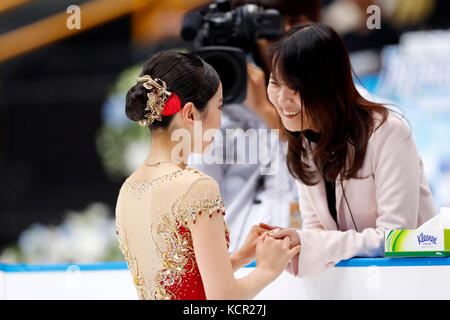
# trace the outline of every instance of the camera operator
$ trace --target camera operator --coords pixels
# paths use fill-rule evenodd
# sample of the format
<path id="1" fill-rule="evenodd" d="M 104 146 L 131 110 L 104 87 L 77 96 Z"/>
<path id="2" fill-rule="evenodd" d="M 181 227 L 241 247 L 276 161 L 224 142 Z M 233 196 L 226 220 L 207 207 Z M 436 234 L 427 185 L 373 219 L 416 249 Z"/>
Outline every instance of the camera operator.
<path id="1" fill-rule="evenodd" d="M 258 39 L 253 47 L 253 60 L 260 68 L 247 61 L 248 78 L 247 83 L 247 94 L 244 102 L 225 105 L 222 114 L 222 126 L 219 133 L 226 138 L 223 145 L 213 144 L 211 153 L 216 153 L 215 148 L 222 148 L 223 164 L 205 164 L 200 155 L 192 154 L 188 164 L 212 177 L 219 183 L 223 201 L 227 209 L 226 221 L 231 230 L 230 234 L 231 252 L 239 247 L 253 225 L 261 222 L 282 227 L 299 228 L 299 220 L 298 198 L 296 185 L 287 168 L 285 159 L 287 148 L 287 142 L 281 141 L 279 152 L 269 152 L 270 164 L 277 163 L 278 169 L 276 173 L 271 175 L 262 175 L 261 170 L 265 166 L 259 163 L 255 164 L 248 163 L 242 164 L 226 164 L 226 159 L 231 157 L 235 159 L 238 154 L 249 154 L 248 143 L 245 151 L 237 148 L 234 137 L 225 136 L 226 129 L 242 129 L 244 132 L 249 129 L 279 129 L 281 124 L 276 111 L 268 100 L 266 86 L 270 74 L 271 64 L 271 58 L 269 52 L 270 43 L 276 39 L 268 40 Z M 236 0 L 231 3 L 234 8 L 247 4 L 255 4 L 266 9 L 276 9 L 282 14 L 286 31 L 294 25 L 309 21 L 315 21 L 319 18 L 320 10 L 320 0 L 304 0 L 246 1 Z M 225 154 L 233 149 L 234 154 Z"/>
<path id="2" fill-rule="evenodd" d="M 272 65 L 272 58 L 269 52 L 269 48 L 272 43 L 277 40 L 257 39 L 255 46 L 256 51 L 252 53 L 255 61 L 262 68 L 260 68 L 249 62 L 247 63 L 248 79 L 246 100 L 242 103 L 256 114 L 266 123 L 269 128 L 276 129 L 280 128 L 280 123 L 276 111 L 268 99 L 267 94 L 267 82 L 270 76 Z M 235 7 L 250 3 L 255 3 L 267 9 L 276 9 L 282 14 L 286 32 L 293 26 L 307 22 L 317 22 L 320 17 L 320 0 L 288 0 L 256 1 L 234 0 L 232 5 Z"/>

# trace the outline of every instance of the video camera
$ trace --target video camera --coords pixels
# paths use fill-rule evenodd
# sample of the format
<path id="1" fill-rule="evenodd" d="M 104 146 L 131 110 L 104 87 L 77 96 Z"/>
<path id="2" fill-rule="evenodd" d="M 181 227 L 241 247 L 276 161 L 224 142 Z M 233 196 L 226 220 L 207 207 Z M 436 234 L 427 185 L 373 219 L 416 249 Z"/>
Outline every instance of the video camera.
<path id="1" fill-rule="evenodd" d="M 245 99 L 247 83 L 247 68 L 246 64 L 247 54 L 253 50 L 256 40 L 261 38 L 272 39 L 280 37 L 284 30 L 284 22 L 282 16 L 277 10 L 264 8 L 255 4 L 248 4 L 232 9 L 231 0 L 218 0 L 201 9 L 187 13 L 183 19 L 181 36 L 184 40 L 192 43 L 193 47 L 192 53 L 198 55 L 215 68 L 221 78 L 223 89 L 224 103 L 239 103 Z"/>

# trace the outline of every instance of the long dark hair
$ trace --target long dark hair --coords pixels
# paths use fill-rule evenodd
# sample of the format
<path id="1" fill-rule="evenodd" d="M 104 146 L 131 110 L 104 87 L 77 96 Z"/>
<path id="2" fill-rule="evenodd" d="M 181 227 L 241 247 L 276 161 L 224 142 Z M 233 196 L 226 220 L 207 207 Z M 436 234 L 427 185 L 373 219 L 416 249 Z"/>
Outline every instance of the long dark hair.
<path id="1" fill-rule="evenodd" d="M 153 79 L 158 78 L 166 82 L 168 91 L 174 92 L 179 96 L 183 106 L 188 102 L 192 102 L 199 111 L 204 111 L 209 100 L 216 94 L 220 84 L 220 79 L 213 67 L 197 56 L 189 54 L 172 51 L 165 51 L 153 55 L 149 60 L 145 62 L 140 76 L 147 75 L 151 76 Z M 148 97 L 147 96 L 148 91 L 141 82 L 138 82 L 128 90 L 126 97 L 126 115 L 130 120 L 137 121 L 145 119 L 145 109 Z M 168 127 L 174 116 L 162 116 L 162 121 L 155 120 L 149 127 L 152 130 Z"/>
<path id="2" fill-rule="evenodd" d="M 274 56 L 273 63 L 273 70 L 287 86 L 300 95 L 302 111 L 300 115 L 307 118 L 320 131 L 319 140 L 312 154 L 313 161 L 319 171 L 327 180 L 334 181 L 340 173 L 342 179 L 357 178 L 356 173 L 361 167 L 364 160 L 370 134 L 375 130 L 375 113 L 381 115 L 381 121 L 377 128 L 383 124 L 389 113 L 389 109 L 383 105 L 366 100 L 358 92 L 353 82 L 351 65 L 346 48 L 340 36 L 331 27 L 318 23 L 309 23 L 296 26 L 290 29 L 272 48 Z M 309 152 L 306 148 L 304 132 L 291 132 L 284 129 L 288 139 L 287 165 L 291 174 L 307 185 L 313 185 L 319 182 L 315 179 L 317 172 L 312 171 L 306 161 Z M 351 160 L 348 167 L 346 160 Z"/>

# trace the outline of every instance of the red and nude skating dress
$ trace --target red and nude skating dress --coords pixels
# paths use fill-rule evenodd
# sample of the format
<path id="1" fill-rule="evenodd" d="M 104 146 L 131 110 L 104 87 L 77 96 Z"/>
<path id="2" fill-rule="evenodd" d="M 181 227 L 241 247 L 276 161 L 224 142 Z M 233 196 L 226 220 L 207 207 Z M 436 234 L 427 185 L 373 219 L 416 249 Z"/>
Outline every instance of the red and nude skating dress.
<path id="1" fill-rule="evenodd" d="M 121 249 L 133 278 L 140 299 L 173 300 L 189 300 L 206 299 L 202 279 L 196 261 L 191 233 L 188 226 L 200 219 L 217 214 L 225 215 L 224 207 L 216 181 L 210 177 L 192 168 L 188 167 L 183 169 L 174 170 L 147 181 L 131 181 L 129 177 L 121 187 L 116 206 L 116 231 Z M 224 220 L 224 236 L 229 248 L 229 230 Z"/>

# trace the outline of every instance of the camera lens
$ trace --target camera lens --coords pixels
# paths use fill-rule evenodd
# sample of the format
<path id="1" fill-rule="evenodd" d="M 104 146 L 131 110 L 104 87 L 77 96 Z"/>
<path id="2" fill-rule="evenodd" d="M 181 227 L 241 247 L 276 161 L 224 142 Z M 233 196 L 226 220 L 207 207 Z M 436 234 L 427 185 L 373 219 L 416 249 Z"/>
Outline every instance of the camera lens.
<path id="1" fill-rule="evenodd" d="M 221 79 L 223 87 L 223 91 L 224 101 L 232 100 L 233 97 L 237 91 L 239 85 L 239 81 L 236 81 L 236 75 L 238 75 L 240 71 L 237 62 L 227 55 L 217 54 L 213 53 L 207 57 L 205 61 L 209 63 L 215 68 L 219 75 Z"/>
<path id="2" fill-rule="evenodd" d="M 224 103 L 237 103 L 241 102 L 246 98 L 247 74 L 245 54 L 242 50 L 236 48 L 226 47 L 217 47 L 205 47 L 192 52 L 194 54 L 199 56 L 212 66 L 218 73 L 222 83 Z"/>

